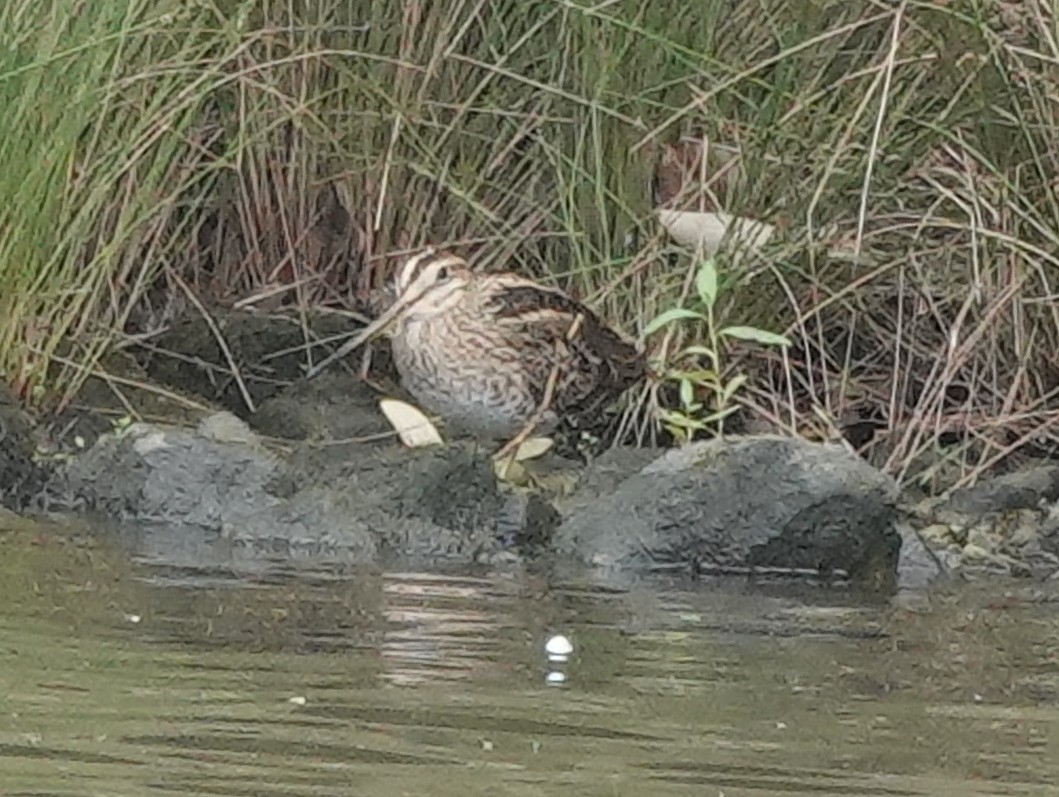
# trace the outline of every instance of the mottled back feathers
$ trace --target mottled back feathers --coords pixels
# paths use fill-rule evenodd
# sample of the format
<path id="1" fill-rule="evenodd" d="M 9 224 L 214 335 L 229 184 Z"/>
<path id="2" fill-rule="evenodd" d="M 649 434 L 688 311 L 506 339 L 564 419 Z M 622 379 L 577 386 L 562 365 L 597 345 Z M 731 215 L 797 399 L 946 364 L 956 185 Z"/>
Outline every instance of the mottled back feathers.
<path id="1" fill-rule="evenodd" d="M 555 409 L 559 415 L 595 413 L 643 377 L 646 370 L 645 359 L 636 347 L 603 322 L 595 312 L 558 290 L 527 282 L 520 284 L 495 284 L 491 305 L 500 327 L 518 329 L 512 337 L 515 346 L 520 335 L 537 343 L 547 362 L 540 366 L 546 378 L 551 367 L 558 363 L 562 388 L 555 393 Z"/>

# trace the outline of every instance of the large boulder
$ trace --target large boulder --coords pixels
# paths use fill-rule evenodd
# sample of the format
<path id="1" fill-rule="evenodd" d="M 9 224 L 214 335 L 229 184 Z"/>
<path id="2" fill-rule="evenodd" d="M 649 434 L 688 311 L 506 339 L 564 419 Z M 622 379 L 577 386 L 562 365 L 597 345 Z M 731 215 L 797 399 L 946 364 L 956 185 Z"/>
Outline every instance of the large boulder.
<path id="1" fill-rule="evenodd" d="M 499 542 L 511 543 L 541 536 L 541 524 L 558 525 L 532 496 L 500 488 L 488 450 L 470 443 L 409 449 L 396 445 L 331 444 L 323 445 L 308 444 L 298 447 L 288 460 L 288 469 L 294 490 L 301 491 L 316 485 L 328 485 L 358 497 L 359 515 L 376 518 L 374 531 L 382 550 L 421 561 L 451 557 L 475 560 Z"/>
<path id="2" fill-rule="evenodd" d="M 895 530 L 897 487 L 891 479 L 840 447 L 784 437 L 765 435 L 711 440 L 668 451 L 600 495 L 596 490 L 573 505 L 556 534 L 555 549 L 561 558 L 572 557 L 592 567 L 622 573 L 679 569 L 701 573 L 782 572 L 848 576 L 877 585 L 880 576 L 892 582 L 901 544 L 900 534 Z"/>
<path id="3" fill-rule="evenodd" d="M 466 447 L 452 446 L 409 451 L 400 447 L 303 444 L 292 452 L 270 449 L 241 421 L 227 412 L 206 417 L 196 429 L 135 424 L 121 434 L 104 437 L 61 469 L 50 488 L 54 506 L 90 510 L 146 530 L 157 560 L 164 559 L 169 539 L 174 558 L 227 556 L 229 548 L 269 557 L 333 559 L 356 564 L 395 562 L 431 565 L 505 560 L 507 543 L 539 533 L 539 524 L 551 522 L 528 498 L 500 491 L 487 453 Z M 187 545 L 181 541 L 202 540 L 206 531 L 217 546 Z"/>
<path id="4" fill-rule="evenodd" d="M 90 449 L 71 459 L 52 486 L 57 505 L 90 509 L 115 518 L 181 523 L 219 529 L 227 524 L 238 524 L 281 501 L 281 497 L 272 493 L 268 487 L 282 467 L 279 458 L 260 444 L 242 422 L 226 412 L 205 417 L 197 428 L 135 423 L 120 433 L 101 437 Z"/>

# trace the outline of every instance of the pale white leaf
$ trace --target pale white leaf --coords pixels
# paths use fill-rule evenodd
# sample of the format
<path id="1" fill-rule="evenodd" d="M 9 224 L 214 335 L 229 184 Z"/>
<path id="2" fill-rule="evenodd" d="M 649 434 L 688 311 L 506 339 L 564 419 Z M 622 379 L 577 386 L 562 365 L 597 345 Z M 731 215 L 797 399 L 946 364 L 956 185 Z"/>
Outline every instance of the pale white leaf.
<path id="1" fill-rule="evenodd" d="M 541 457 L 554 446 L 554 439 L 546 437 L 531 437 L 523 442 L 518 448 L 514 455 L 515 461 L 520 462 Z"/>
<path id="2" fill-rule="evenodd" d="M 657 209 L 657 214 L 659 221 L 671 238 L 679 244 L 693 248 L 701 248 L 706 256 L 712 256 L 719 250 L 722 242 L 731 230 L 731 239 L 736 240 L 754 250 L 759 250 L 769 241 L 775 232 L 774 226 L 752 219 L 734 216 L 723 212 L 711 213 Z"/>
<path id="3" fill-rule="evenodd" d="M 382 399 L 379 403 L 380 409 L 397 433 L 402 443 L 407 446 L 412 448 L 443 444 L 443 440 L 436 428 L 427 417 L 417 408 L 405 402 L 395 399 Z"/>

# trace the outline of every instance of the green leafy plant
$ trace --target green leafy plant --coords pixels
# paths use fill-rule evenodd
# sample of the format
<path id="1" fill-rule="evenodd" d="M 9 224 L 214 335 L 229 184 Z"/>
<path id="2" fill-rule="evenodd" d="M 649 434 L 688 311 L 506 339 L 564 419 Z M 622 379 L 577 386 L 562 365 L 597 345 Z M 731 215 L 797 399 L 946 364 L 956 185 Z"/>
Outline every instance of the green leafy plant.
<path id="1" fill-rule="evenodd" d="M 714 259 L 705 259 L 696 273 L 695 292 L 699 309 L 676 307 L 663 312 L 646 325 L 643 331 L 644 337 L 670 325 L 689 322 L 701 324 L 705 331 L 705 342 L 694 343 L 679 350 L 671 361 L 678 366 L 664 369 L 665 379 L 678 383 L 680 408 L 661 411 L 661 419 L 668 431 L 678 439 L 688 442 L 700 431 L 720 422 L 737 409 L 731 400 L 747 380 L 746 374 L 738 374 L 729 379 L 725 377 L 723 363 L 726 340 L 731 339 L 750 341 L 769 346 L 790 346 L 790 340 L 784 336 L 750 326 L 717 326 L 715 314 L 718 291 L 718 272 Z"/>

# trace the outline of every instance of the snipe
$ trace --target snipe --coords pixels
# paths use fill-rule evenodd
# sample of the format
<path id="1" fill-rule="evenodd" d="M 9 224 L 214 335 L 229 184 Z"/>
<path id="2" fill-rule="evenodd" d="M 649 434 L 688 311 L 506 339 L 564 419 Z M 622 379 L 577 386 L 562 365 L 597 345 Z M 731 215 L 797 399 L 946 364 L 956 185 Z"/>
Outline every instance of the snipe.
<path id="1" fill-rule="evenodd" d="M 428 249 L 408 259 L 397 274 L 389 307 L 375 321 L 308 372 L 310 378 L 334 361 L 373 337 L 390 332 L 394 360 L 403 384 L 424 409 L 482 439 L 509 440 L 537 431 L 547 435 L 565 418 L 574 422 L 595 416 L 646 373 L 646 359 L 639 349 L 605 324 L 594 312 L 562 292 L 511 273 L 474 273 L 462 258 Z"/>

